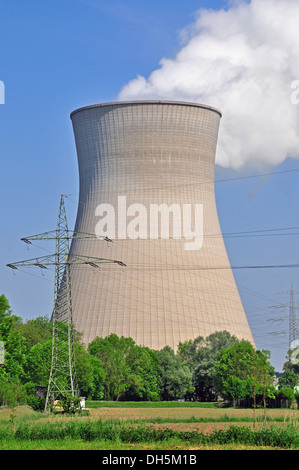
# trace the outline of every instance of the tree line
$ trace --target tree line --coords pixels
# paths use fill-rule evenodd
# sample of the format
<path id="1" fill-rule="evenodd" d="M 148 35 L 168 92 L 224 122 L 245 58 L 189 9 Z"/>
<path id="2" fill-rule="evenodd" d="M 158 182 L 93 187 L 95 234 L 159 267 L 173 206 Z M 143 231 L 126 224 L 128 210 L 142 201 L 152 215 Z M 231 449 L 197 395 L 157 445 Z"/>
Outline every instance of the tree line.
<path id="1" fill-rule="evenodd" d="M 172 400 L 216 401 L 220 398 L 232 403 L 244 398 L 258 396 L 266 399 L 276 393 L 273 383 L 275 373 L 270 361 L 270 352 L 257 350 L 248 342 L 239 340 L 226 331 L 214 333 L 205 338 L 200 337 L 179 344 L 176 352 L 168 346 L 160 350 L 153 350 L 144 346 L 137 345 L 133 339 L 111 334 L 104 338 L 96 337 L 86 348 L 82 343 L 80 334 L 75 331 L 75 365 L 80 394 L 90 399 L 97 400 L 149 401 Z M 25 322 L 19 317 L 14 315 L 5 295 L 0 295 L 0 340 L 4 346 L 4 363 L 0 365 L 0 405 L 13 402 L 26 403 L 38 407 L 39 400 L 36 394 L 36 386 L 47 386 L 50 372 L 52 341 L 52 324 L 47 317 L 39 317 Z M 293 389 L 298 380 L 299 367 L 290 363 L 286 363 L 285 371 L 280 378 L 279 390 Z"/>

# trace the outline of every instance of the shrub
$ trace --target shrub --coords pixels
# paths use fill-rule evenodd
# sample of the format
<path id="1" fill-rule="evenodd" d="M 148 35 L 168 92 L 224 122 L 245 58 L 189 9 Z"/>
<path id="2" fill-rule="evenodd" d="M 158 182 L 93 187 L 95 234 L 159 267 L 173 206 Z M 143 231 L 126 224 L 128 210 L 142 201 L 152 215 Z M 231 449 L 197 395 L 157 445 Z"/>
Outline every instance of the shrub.
<path id="1" fill-rule="evenodd" d="M 27 404 L 31 407 L 36 411 L 43 411 L 45 407 L 45 397 L 39 397 L 35 395 L 30 395 L 27 400 Z"/>
<path id="2" fill-rule="evenodd" d="M 63 412 L 66 413 L 71 413 L 73 414 L 81 410 L 80 401 L 80 397 L 74 396 L 70 394 L 65 394 L 59 401 L 59 405 L 63 408 Z"/>

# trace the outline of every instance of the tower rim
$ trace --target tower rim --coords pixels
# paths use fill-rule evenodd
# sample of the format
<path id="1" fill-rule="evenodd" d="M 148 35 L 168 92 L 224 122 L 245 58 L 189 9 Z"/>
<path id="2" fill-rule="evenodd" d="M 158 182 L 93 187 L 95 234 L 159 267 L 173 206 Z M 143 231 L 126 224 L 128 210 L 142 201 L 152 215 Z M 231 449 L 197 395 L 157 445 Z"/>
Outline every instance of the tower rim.
<path id="1" fill-rule="evenodd" d="M 222 116 L 222 112 L 218 108 L 198 103 L 192 102 L 179 101 L 165 100 L 131 100 L 127 101 L 118 101 L 102 103 L 84 106 L 79 108 L 72 111 L 70 115 L 70 120 L 76 114 L 83 111 L 90 109 L 111 106 L 116 106 L 139 105 L 146 105 L 157 104 L 168 105 L 187 106 L 196 107 L 209 110 L 215 112 L 220 115 L 220 119 Z"/>

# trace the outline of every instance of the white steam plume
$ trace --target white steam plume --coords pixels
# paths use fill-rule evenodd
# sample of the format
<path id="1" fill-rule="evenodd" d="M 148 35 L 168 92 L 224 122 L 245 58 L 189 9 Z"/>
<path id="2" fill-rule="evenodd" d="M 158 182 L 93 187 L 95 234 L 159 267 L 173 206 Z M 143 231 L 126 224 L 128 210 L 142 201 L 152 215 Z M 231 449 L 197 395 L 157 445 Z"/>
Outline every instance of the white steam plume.
<path id="1" fill-rule="evenodd" d="M 174 59 L 163 58 L 160 62 L 160 68 L 152 72 L 148 79 L 139 76 L 124 86 L 119 95 L 120 100 L 158 99 L 169 100 L 192 101 L 219 108 L 223 113 L 219 135 L 216 164 L 236 169 L 244 167 L 260 168 L 266 165 L 276 165 L 283 162 L 287 157 L 299 158 L 299 103 L 299 90 L 293 89 L 291 84 L 299 86 L 299 0 L 253 0 L 249 3 L 237 1 L 227 10 L 198 10 L 195 23 L 184 30 L 184 44 Z"/>

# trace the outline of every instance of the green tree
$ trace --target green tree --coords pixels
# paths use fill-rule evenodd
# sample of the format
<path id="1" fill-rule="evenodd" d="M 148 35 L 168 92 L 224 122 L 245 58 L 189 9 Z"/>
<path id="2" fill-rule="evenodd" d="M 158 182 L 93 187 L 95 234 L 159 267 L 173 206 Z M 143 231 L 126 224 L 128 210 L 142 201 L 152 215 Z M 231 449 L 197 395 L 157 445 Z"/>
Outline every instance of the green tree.
<path id="1" fill-rule="evenodd" d="M 20 318 L 13 315 L 7 298 L 2 294 L 0 297 L 0 339 L 4 345 L 4 365 L 1 369 L 0 375 L 3 380 L 8 377 L 9 377 L 15 381 L 17 380 L 21 381 L 24 377 L 24 365 L 26 361 L 27 345 L 26 339 L 22 335 L 16 328 L 15 326 L 20 323 Z"/>
<path id="2" fill-rule="evenodd" d="M 0 337 L 2 341 L 6 342 L 11 332 L 12 327 L 14 320 L 10 306 L 8 300 L 3 293 L 0 297 Z"/>
<path id="3" fill-rule="evenodd" d="M 130 347 L 135 344 L 131 338 L 119 337 L 115 334 L 111 334 L 105 338 L 101 338 L 97 337 L 89 344 L 88 349 L 89 353 L 99 358 L 103 365 L 105 376 L 105 399 L 116 400 L 118 401 L 121 395 L 127 391 L 131 385 L 135 384 L 136 386 L 137 381 L 134 373 L 126 360 Z"/>
<path id="4" fill-rule="evenodd" d="M 31 402 L 37 401 L 35 387 L 39 385 L 47 387 L 50 375 L 52 343 L 52 324 L 47 317 L 40 317 L 23 323 L 22 319 L 13 315 L 7 298 L 1 294 L 0 299 L 0 339 L 4 346 L 4 364 L 0 368 L 0 401 L 7 402 L 15 394 L 20 400 L 24 401 L 24 394 L 26 390 Z M 98 399 L 103 398 L 103 383 L 105 375 L 102 364 L 99 359 L 89 354 L 80 342 L 82 336 L 75 330 L 74 335 L 75 363 L 80 393 Z M 61 328 L 68 328 L 65 324 Z"/>
<path id="5" fill-rule="evenodd" d="M 279 390 L 280 389 L 285 388 L 290 388 L 294 389 L 295 387 L 298 383 L 298 375 L 288 369 L 287 368 L 279 378 L 278 383 Z"/>
<path id="6" fill-rule="evenodd" d="M 93 381 L 91 386 L 88 392 L 86 392 L 86 397 L 90 397 L 92 399 L 96 400 L 100 400 L 104 398 L 104 394 L 105 390 L 104 389 L 105 377 L 105 372 L 102 364 L 98 357 L 91 355 L 89 355 L 93 370 Z M 81 395 L 84 396 L 84 391 L 82 391 Z"/>
<path id="7" fill-rule="evenodd" d="M 78 386 L 81 396 L 90 397 L 96 399 L 102 399 L 104 390 L 103 386 L 104 382 L 105 374 L 103 366 L 99 359 L 95 357 L 88 353 L 83 344 L 74 341 L 75 366 L 78 382 Z"/>
<path id="8" fill-rule="evenodd" d="M 195 399 L 201 401 L 213 401 L 217 399 L 217 393 L 215 389 L 215 374 L 216 376 L 215 366 L 219 357 L 220 351 L 227 348 L 233 344 L 237 343 L 238 339 L 226 331 L 222 331 L 213 333 L 204 339 L 204 338 L 200 336 L 191 341 L 192 340 L 179 344 L 178 353 L 184 362 L 188 366 L 192 373 L 192 383 L 194 387 L 194 393 L 189 398 Z"/>
<path id="9" fill-rule="evenodd" d="M 0 406 L 15 406 L 18 404 L 25 404 L 27 400 L 27 394 L 25 386 L 18 381 L 10 378 L 9 380 L 2 380 L 0 375 Z"/>
<path id="10" fill-rule="evenodd" d="M 275 371 L 268 361 L 268 354 L 257 350 L 247 341 L 242 341 L 233 345 L 226 349 L 222 349 L 215 367 L 216 372 L 215 385 L 217 391 L 223 398 L 235 403 L 236 400 L 251 396 L 252 397 L 257 394 L 263 394 L 266 388 L 270 386 Z"/>
<path id="11" fill-rule="evenodd" d="M 52 323 L 49 318 L 45 316 L 41 316 L 34 319 L 27 320 L 25 323 L 21 323 L 16 326 L 16 329 L 20 331 L 25 338 L 27 339 L 28 343 L 28 347 L 30 348 L 36 344 L 42 344 L 46 341 L 52 339 Z"/>
<path id="12" fill-rule="evenodd" d="M 135 345 L 130 350 L 126 360 L 129 365 L 131 371 L 134 371 L 134 378 L 129 388 L 123 395 L 122 399 L 135 401 L 136 400 L 155 401 L 159 400 L 159 396 L 160 364 L 158 356 L 156 352 L 146 347 Z"/>
<path id="13" fill-rule="evenodd" d="M 161 369 L 161 395 L 163 400 L 170 400 L 181 399 L 188 393 L 193 392 L 192 381 L 192 375 L 187 365 L 183 363 L 180 356 L 175 354 L 172 348 L 166 345 L 163 349 L 157 352 L 160 361 Z"/>
<path id="14" fill-rule="evenodd" d="M 41 317 L 36 324 L 38 328 L 32 328 L 34 322 L 30 322 L 30 327 L 26 332 L 30 332 L 29 337 L 34 338 L 33 345 L 30 349 L 27 355 L 25 369 L 27 382 L 33 384 L 31 388 L 31 395 L 35 393 L 35 385 L 48 386 L 51 365 L 52 339 L 47 339 L 49 336 L 49 323 Z M 101 362 L 89 354 L 86 350 L 84 346 L 74 339 L 75 366 L 78 382 L 79 391 L 82 396 L 91 396 L 98 399 L 103 398 L 103 388 L 104 372 Z M 32 332 L 37 332 L 37 335 L 32 335 Z M 38 340 L 42 342 L 35 342 Z"/>
<path id="15" fill-rule="evenodd" d="M 51 340 L 47 340 L 42 344 L 38 343 L 33 346 L 30 350 L 27 357 L 26 366 L 26 377 L 28 382 L 32 382 L 36 385 L 46 386 L 48 385 L 51 363 L 51 356 L 52 344 Z"/>
<path id="16" fill-rule="evenodd" d="M 287 361 L 284 363 L 283 367 L 284 371 L 288 370 L 291 372 L 295 373 L 299 378 L 299 349 L 298 347 L 293 349 L 288 350 L 287 357 Z"/>
<path id="17" fill-rule="evenodd" d="M 135 400 L 157 400 L 159 397 L 158 385 L 159 379 L 159 360 L 157 354 L 148 348 L 136 345 L 132 338 L 119 337 L 115 334 L 111 334 L 105 338 L 96 338 L 88 345 L 88 350 L 91 355 L 99 359 L 103 366 L 105 378 L 104 385 L 104 395 L 105 399 L 116 400 L 126 399 Z"/>

